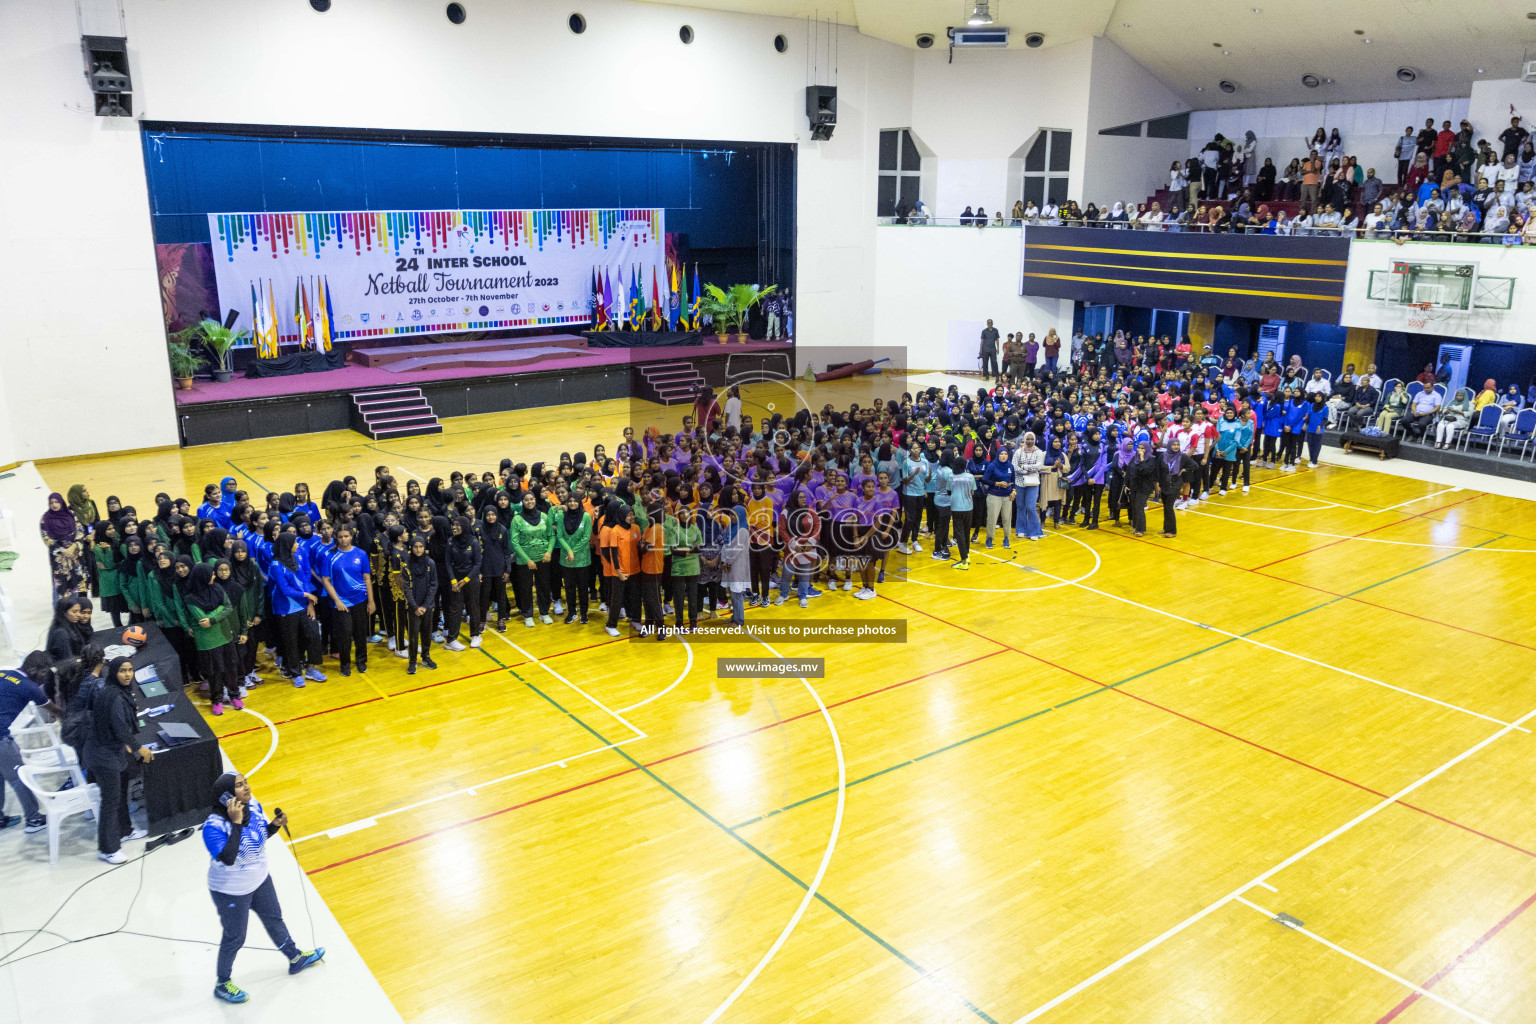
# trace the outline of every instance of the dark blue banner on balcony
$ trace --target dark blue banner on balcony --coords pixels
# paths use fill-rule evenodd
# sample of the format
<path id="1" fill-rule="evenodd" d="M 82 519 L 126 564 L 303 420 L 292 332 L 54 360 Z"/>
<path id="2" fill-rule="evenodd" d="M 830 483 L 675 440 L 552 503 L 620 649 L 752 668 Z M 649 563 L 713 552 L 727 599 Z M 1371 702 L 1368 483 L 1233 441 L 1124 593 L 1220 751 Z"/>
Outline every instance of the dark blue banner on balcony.
<path id="1" fill-rule="evenodd" d="M 1300 237 L 1139 231 L 1092 228 L 1027 227 L 1020 294 L 1092 302 L 1339 325 L 1350 240 L 1339 237 Z"/>

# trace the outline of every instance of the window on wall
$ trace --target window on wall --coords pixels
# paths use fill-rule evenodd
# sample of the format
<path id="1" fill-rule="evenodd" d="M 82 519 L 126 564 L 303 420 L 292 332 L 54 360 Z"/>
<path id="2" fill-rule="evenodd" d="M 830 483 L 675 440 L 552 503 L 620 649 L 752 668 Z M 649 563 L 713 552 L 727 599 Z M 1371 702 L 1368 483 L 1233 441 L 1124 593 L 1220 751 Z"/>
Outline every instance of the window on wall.
<path id="1" fill-rule="evenodd" d="M 1025 155 L 1023 174 L 1023 198 L 1026 203 L 1033 201 L 1038 207 L 1047 201 L 1058 204 L 1065 202 L 1068 196 L 1068 176 L 1070 169 L 1071 131 L 1041 129 Z"/>
<path id="2" fill-rule="evenodd" d="M 919 197 L 920 173 L 920 155 L 909 129 L 881 130 L 879 145 L 879 176 L 877 196 L 877 217 L 893 217 L 899 202 L 904 200 L 908 208 L 914 207 Z"/>

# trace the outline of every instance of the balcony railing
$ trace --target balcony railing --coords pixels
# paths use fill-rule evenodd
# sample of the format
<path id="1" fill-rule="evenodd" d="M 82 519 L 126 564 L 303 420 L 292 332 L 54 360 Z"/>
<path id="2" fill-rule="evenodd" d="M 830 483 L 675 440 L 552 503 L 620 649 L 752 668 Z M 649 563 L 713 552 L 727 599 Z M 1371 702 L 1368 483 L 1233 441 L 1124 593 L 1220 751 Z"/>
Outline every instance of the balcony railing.
<path id="1" fill-rule="evenodd" d="M 1171 233 L 1198 233 L 1322 237 L 1346 237 L 1383 240 L 1518 245 L 1536 245 L 1536 217 L 1531 218 L 1531 226 L 1523 230 L 1499 232 L 1451 230 L 1383 227 L 1367 228 L 1362 225 L 1331 227 L 1306 226 L 1296 229 L 1289 220 L 1283 230 L 1267 231 L 1251 222 L 1235 228 L 1228 224 L 1219 227 L 1206 222 L 1168 221 L 1150 223 L 1135 221 L 1112 222 L 1069 219 L 1030 222 L 1008 219 L 1000 221 L 993 218 L 985 224 L 953 218 L 910 219 L 904 222 L 892 217 L 877 219 L 880 226 L 961 228 L 979 230 L 1033 226 L 1052 227 L 1074 227 L 1095 230 L 1132 230 Z"/>

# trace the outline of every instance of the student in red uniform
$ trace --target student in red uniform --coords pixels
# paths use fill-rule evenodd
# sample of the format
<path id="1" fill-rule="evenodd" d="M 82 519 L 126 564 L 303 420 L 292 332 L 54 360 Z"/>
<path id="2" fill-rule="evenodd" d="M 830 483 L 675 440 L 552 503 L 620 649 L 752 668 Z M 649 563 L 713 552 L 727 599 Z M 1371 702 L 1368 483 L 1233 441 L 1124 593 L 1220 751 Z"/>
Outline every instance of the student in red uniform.
<path id="1" fill-rule="evenodd" d="M 610 636 L 619 637 L 618 623 L 621 606 L 630 610 L 631 620 L 639 607 L 639 549 L 640 531 L 636 523 L 633 509 L 616 500 L 610 504 L 601 533 L 600 550 L 605 575 L 609 584 L 606 631 Z"/>

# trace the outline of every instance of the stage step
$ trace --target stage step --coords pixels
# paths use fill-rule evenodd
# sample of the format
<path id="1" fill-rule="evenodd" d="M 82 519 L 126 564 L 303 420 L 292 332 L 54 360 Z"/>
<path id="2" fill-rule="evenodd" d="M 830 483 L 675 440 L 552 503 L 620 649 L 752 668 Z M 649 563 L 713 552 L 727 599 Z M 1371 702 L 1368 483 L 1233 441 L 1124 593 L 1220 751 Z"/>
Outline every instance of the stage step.
<path id="1" fill-rule="evenodd" d="M 375 440 L 379 439 L 441 433 L 442 427 L 434 411 L 418 387 L 399 387 L 354 393 L 351 397 L 353 406 L 351 419 L 353 429 Z"/>
<path id="2" fill-rule="evenodd" d="M 640 365 L 638 380 L 634 381 L 640 397 L 663 405 L 686 404 L 693 402 L 697 389 L 706 382 L 690 362 L 669 362 Z"/>

